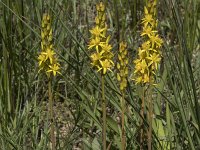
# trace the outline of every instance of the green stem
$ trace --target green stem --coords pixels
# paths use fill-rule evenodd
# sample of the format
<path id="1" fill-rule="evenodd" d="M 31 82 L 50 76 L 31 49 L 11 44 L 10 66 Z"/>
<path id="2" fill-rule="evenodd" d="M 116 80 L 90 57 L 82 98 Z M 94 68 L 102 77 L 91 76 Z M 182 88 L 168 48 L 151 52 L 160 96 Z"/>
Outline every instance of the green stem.
<path id="1" fill-rule="evenodd" d="M 48 85 L 49 99 L 49 106 L 50 120 L 51 125 L 50 129 L 51 137 L 52 146 L 52 150 L 55 150 L 55 141 L 54 128 L 54 124 L 53 109 L 53 104 L 52 91 L 51 78 L 49 78 Z"/>
<path id="2" fill-rule="evenodd" d="M 102 104 L 103 118 L 103 129 L 102 136 L 103 146 L 103 150 L 106 150 L 106 106 L 105 91 L 105 87 L 104 89 L 105 84 L 104 81 L 105 83 L 104 79 L 104 75 L 101 76 L 102 81 L 101 79 L 102 85 Z"/>
<path id="3" fill-rule="evenodd" d="M 122 92 L 122 98 L 121 96 L 122 100 L 121 102 L 122 112 L 122 140 L 121 138 L 122 144 L 122 150 L 125 150 L 126 144 L 125 129 L 125 102 L 124 93 L 124 89 Z"/>
<path id="4" fill-rule="evenodd" d="M 148 150 L 151 150 L 152 148 L 152 121 L 153 117 L 152 119 L 153 115 L 153 109 L 152 94 L 152 87 L 150 84 L 148 95 L 149 103 L 149 107 L 148 112 L 149 110 L 149 117 L 148 115 L 149 121 L 149 125 L 148 140 Z"/>
<path id="5" fill-rule="evenodd" d="M 139 126 L 141 126 L 140 141 L 140 150 L 143 150 L 143 143 L 144 139 L 143 141 L 144 135 L 144 121 L 143 123 L 144 117 L 144 105 L 145 91 L 145 87 L 142 87 L 142 96 L 141 111 L 140 110 L 141 118 L 141 125 Z"/>

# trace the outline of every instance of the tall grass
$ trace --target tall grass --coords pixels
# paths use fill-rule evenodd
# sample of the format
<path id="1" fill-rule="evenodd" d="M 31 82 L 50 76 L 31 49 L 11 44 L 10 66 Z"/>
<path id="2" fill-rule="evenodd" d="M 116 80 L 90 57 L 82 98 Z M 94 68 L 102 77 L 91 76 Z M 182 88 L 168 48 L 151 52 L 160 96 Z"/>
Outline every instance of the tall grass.
<path id="1" fill-rule="evenodd" d="M 98 75 L 90 66 L 89 54 L 87 47 L 90 35 L 89 30 L 94 24 L 94 20 L 95 14 L 94 7 L 98 1 L 86 0 L 69 0 L 65 1 L 59 0 L 46 1 L 28 0 L 0 0 L 0 98 L 0 149 L 6 150 L 13 149 L 47 149 L 50 142 L 48 115 L 47 111 L 48 107 L 48 99 L 47 86 L 48 80 L 42 75 L 38 73 L 38 68 L 37 57 L 40 51 L 40 45 L 41 39 L 40 35 L 42 14 L 47 10 L 52 14 L 53 20 L 52 25 L 54 33 L 54 40 L 55 50 L 59 57 L 61 64 L 61 76 L 56 77 L 52 84 L 52 89 L 55 105 L 53 106 L 55 117 L 56 149 L 75 149 L 78 147 L 81 149 L 102 149 L 101 132 L 102 133 L 100 100 L 101 94 L 101 79 Z M 159 34 L 163 37 L 164 45 L 162 48 L 162 61 L 159 72 L 159 82 L 152 94 L 154 105 L 152 128 L 152 143 L 153 149 L 199 149 L 200 141 L 200 134 L 199 130 L 200 120 L 200 105 L 199 101 L 200 97 L 200 79 L 199 81 L 200 69 L 199 55 L 200 47 L 199 43 L 200 29 L 200 2 L 197 0 L 186 1 L 178 0 L 160 0 L 158 4 Z M 129 57 L 130 62 L 136 57 L 136 50 L 141 45 L 140 32 L 140 20 L 143 14 L 144 1 L 114 0 L 112 1 L 106 1 L 107 7 L 106 11 L 108 20 L 110 25 L 108 31 L 111 36 L 111 42 L 113 46 L 113 51 L 117 57 L 119 38 L 122 37 L 127 41 Z M 126 149 L 139 149 L 140 145 L 141 117 L 143 118 L 144 128 L 148 128 L 147 114 L 141 116 L 140 109 L 142 98 L 142 87 L 135 85 L 130 79 L 124 95 L 127 109 L 125 115 L 126 145 Z M 105 97 L 108 101 L 107 106 L 107 146 L 111 149 L 121 149 L 121 107 L 120 102 L 121 94 L 116 77 L 116 72 L 113 67 L 113 72 L 105 76 Z M 134 67 L 132 63 L 129 63 L 130 70 L 132 71 Z"/>

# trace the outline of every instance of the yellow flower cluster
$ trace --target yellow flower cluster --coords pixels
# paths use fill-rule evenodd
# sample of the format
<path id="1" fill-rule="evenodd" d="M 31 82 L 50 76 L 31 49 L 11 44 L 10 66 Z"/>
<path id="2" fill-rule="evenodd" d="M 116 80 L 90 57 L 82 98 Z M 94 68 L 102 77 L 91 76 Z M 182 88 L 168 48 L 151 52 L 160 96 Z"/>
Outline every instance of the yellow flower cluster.
<path id="1" fill-rule="evenodd" d="M 118 58 L 119 61 L 117 63 L 117 67 L 118 71 L 117 75 L 117 79 L 120 83 L 120 90 L 123 91 L 127 86 L 128 69 L 128 68 L 127 64 L 128 66 L 127 48 L 127 44 L 124 42 L 120 42 L 120 44 Z"/>
<path id="2" fill-rule="evenodd" d="M 145 14 L 143 19 L 142 20 L 143 30 L 141 34 L 141 35 L 144 39 L 144 42 L 138 50 L 138 57 L 135 61 L 134 59 L 135 68 L 134 75 L 134 79 L 136 83 L 153 83 L 154 81 L 154 76 L 158 67 L 159 62 L 160 64 L 161 57 L 161 53 L 160 49 L 162 45 L 163 41 L 159 36 L 158 33 L 157 29 L 156 31 L 157 26 L 157 22 L 159 22 L 155 19 L 156 17 L 156 7 L 157 1 L 155 0 L 147 2 L 149 3 L 144 8 L 144 12 Z"/>
<path id="3" fill-rule="evenodd" d="M 42 25 L 41 38 L 42 36 L 41 47 L 42 51 L 38 57 L 39 65 L 39 71 L 44 70 L 48 76 L 50 76 L 52 72 L 54 76 L 58 73 L 60 74 L 59 70 L 60 68 L 60 66 L 55 55 L 55 53 L 53 49 L 53 41 L 52 43 L 53 38 L 51 24 L 51 19 L 49 15 L 44 13 L 42 21 Z"/>
<path id="4" fill-rule="evenodd" d="M 91 55 L 90 57 L 92 62 L 92 66 L 98 70 L 96 71 L 101 71 L 102 74 L 105 75 L 108 69 L 109 70 L 111 71 L 111 67 L 115 66 L 112 60 L 113 54 L 111 51 L 112 47 L 109 43 L 110 37 L 108 36 L 106 36 L 107 31 L 106 18 L 105 10 L 105 6 L 101 1 L 96 7 L 97 11 L 97 15 L 95 19 L 96 26 L 94 27 L 90 30 L 91 36 L 90 43 L 89 41 L 88 49 L 93 49 L 95 50 Z"/>

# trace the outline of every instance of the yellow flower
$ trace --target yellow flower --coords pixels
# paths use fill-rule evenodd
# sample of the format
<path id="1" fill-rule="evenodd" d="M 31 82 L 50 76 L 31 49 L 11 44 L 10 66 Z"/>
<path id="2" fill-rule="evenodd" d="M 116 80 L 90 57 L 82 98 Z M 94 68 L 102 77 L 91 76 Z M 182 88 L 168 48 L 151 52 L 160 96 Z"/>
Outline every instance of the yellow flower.
<path id="1" fill-rule="evenodd" d="M 149 24 L 151 24 L 151 26 L 154 20 L 152 14 L 149 14 L 149 13 L 146 7 L 144 9 L 145 11 L 145 15 L 143 19 L 142 20 L 143 25 L 144 23 L 144 27 L 145 27 Z"/>
<path id="2" fill-rule="evenodd" d="M 135 84 L 141 83 L 143 79 L 142 80 L 142 76 L 140 76 L 135 79 L 136 83 Z"/>
<path id="3" fill-rule="evenodd" d="M 54 63 L 53 62 L 54 57 L 55 53 L 54 51 L 49 48 L 48 47 L 46 52 L 42 52 L 41 54 L 45 55 L 45 62 L 48 58 L 50 60 L 50 64 Z"/>
<path id="4" fill-rule="evenodd" d="M 92 49 L 94 46 L 98 52 L 98 48 L 101 42 L 99 37 L 96 37 L 92 39 L 91 40 L 88 46 L 89 46 L 88 49 Z"/>
<path id="5" fill-rule="evenodd" d="M 45 63 L 46 58 L 47 57 L 43 54 L 41 54 L 38 56 L 39 66 L 41 66 L 44 61 Z"/>
<path id="6" fill-rule="evenodd" d="M 123 78 L 120 84 L 120 90 L 122 90 L 127 87 L 127 82 L 126 78 Z"/>
<path id="7" fill-rule="evenodd" d="M 143 82 L 146 83 L 150 82 L 150 78 L 149 78 L 148 74 L 144 74 Z"/>
<path id="8" fill-rule="evenodd" d="M 110 53 L 113 57 L 113 54 L 111 52 L 112 46 L 110 44 L 106 43 L 102 43 L 101 46 L 102 49 L 100 53 L 103 54 L 104 53 L 108 53 L 108 56 Z"/>
<path id="9" fill-rule="evenodd" d="M 105 6 L 102 1 L 101 3 L 100 1 L 99 8 L 100 6 L 100 11 L 103 11 L 101 12 L 105 11 Z"/>
<path id="10" fill-rule="evenodd" d="M 154 31 L 151 26 L 148 26 L 144 27 L 142 32 L 141 35 L 142 36 L 148 35 L 146 36 L 150 37 L 152 33 L 156 33 L 158 31 Z"/>
<path id="11" fill-rule="evenodd" d="M 148 50 L 149 48 L 150 50 L 150 41 L 147 41 L 142 44 L 142 49 Z"/>
<path id="12" fill-rule="evenodd" d="M 55 77 L 58 72 L 58 74 L 62 74 L 59 72 L 60 68 L 59 64 L 57 63 L 58 64 L 49 65 L 49 71 L 48 69 L 47 73 L 53 72 L 53 74 Z"/>
<path id="13" fill-rule="evenodd" d="M 139 63 L 140 68 L 141 68 L 140 72 L 143 74 L 144 73 L 146 69 L 148 69 L 146 61 L 143 59 L 141 63 Z"/>
<path id="14" fill-rule="evenodd" d="M 99 66 L 101 58 L 102 60 L 102 55 L 99 53 L 94 53 L 89 57 L 91 57 L 92 63 L 91 62 L 92 66 L 99 68 L 101 68 Z"/>
<path id="15" fill-rule="evenodd" d="M 146 58 L 150 60 L 150 63 L 149 61 L 148 66 L 152 65 L 153 63 L 155 66 L 156 71 L 157 69 L 158 63 L 159 63 L 161 59 L 159 54 L 154 53 L 148 57 Z"/>
<path id="16" fill-rule="evenodd" d="M 100 26 L 97 26 L 95 27 L 91 30 L 90 31 L 91 34 L 97 37 L 105 37 L 103 33 L 102 32 L 107 29 L 105 28 L 101 29 L 101 28 L 98 27 Z"/>
<path id="17" fill-rule="evenodd" d="M 151 34 L 149 38 L 150 38 L 150 41 L 152 45 L 153 48 L 154 46 L 155 43 L 156 45 L 156 47 L 160 48 L 162 43 L 163 43 L 162 39 L 160 38 L 158 34 L 152 33 L 154 34 Z"/>
<path id="18" fill-rule="evenodd" d="M 100 59 L 101 68 L 97 71 L 103 70 L 103 74 L 105 75 L 108 69 L 110 71 L 112 70 L 110 69 L 113 65 L 113 62 L 107 59 L 102 61 Z"/>
<path id="19" fill-rule="evenodd" d="M 148 55 L 148 49 L 141 49 L 139 46 L 138 51 L 138 55 L 140 59 L 144 59 L 146 56 L 147 53 Z"/>

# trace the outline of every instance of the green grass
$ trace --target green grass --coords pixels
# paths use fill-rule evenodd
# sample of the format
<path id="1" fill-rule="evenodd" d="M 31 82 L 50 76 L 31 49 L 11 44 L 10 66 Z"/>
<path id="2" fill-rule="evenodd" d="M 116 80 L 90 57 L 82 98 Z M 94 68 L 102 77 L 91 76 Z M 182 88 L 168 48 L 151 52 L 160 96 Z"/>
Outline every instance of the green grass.
<path id="1" fill-rule="evenodd" d="M 57 76 L 54 80 L 52 85 L 55 103 L 54 110 L 55 119 L 56 123 L 57 149 L 72 149 L 76 147 L 80 147 L 80 149 L 102 149 L 101 133 L 102 129 L 101 96 L 101 77 L 90 66 L 90 61 L 89 57 L 90 53 L 87 49 L 87 45 L 90 35 L 89 30 L 94 25 L 95 9 L 95 5 L 97 1 L 87 0 L 53 0 L 49 1 L 27 0 L 0 0 L 0 120 L 0 149 L 5 150 L 17 149 L 22 150 L 31 149 L 46 150 L 49 146 L 50 141 L 48 115 L 47 111 L 48 105 L 48 91 L 47 80 L 43 74 L 38 73 L 38 65 L 37 58 L 40 51 L 40 43 L 41 39 L 40 35 L 42 14 L 47 11 L 51 14 L 53 21 L 53 27 L 55 51 L 59 55 L 59 59 L 62 68 L 61 71 L 62 75 Z M 160 67 L 158 80 L 160 81 L 153 92 L 154 111 L 153 128 L 153 149 L 199 149 L 200 141 L 200 105 L 199 101 L 200 97 L 200 37 L 200 0 L 161 0 L 158 5 L 159 32 L 164 41 L 162 52 L 163 57 Z M 109 27 L 108 31 L 111 36 L 111 42 L 113 46 L 113 53 L 117 56 L 119 40 L 121 38 L 128 42 L 130 76 L 125 96 L 127 106 L 127 110 L 125 120 L 127 149 L 139 149 L 140 143 L 140 108 L 142 88 L 134 83 L 131 78 L 134 67 L 132 62 L 136 56 L 138 46 L 141 44 L 140 33 L 141 28 L 140 24 L 140 20 L 143 14 L 143 7 L 146 1 L 140 1 L 114 0 L 112 1 L 106 1 L 107 7 L 107 19 Z M 113 150 L 121 148 L 120 135 L 121 137 L 120 121 L 121 113 L 120 100 L 120 92 L 118 83 L 116 79 L 116 72 L 113 67 L 113 72 L 109 73 L 105 78 L 105 96 L 108 102 L 107 106 L 107 144 Z M 149 127 L 146 117 L 144 120 L 145 127 Z"/>

